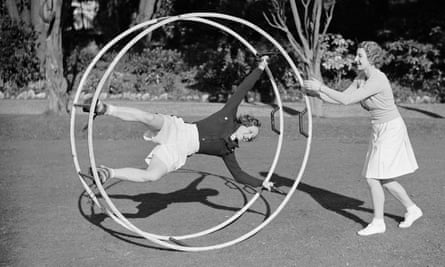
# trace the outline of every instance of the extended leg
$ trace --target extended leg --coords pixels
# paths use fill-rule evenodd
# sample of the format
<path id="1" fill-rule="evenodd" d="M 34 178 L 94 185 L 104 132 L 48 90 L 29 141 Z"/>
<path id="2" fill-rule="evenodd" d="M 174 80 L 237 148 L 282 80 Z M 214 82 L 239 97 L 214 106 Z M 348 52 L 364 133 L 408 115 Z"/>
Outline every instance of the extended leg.
<path id="1" fill-rule="evenodd" d="M 135 182 L 150 182 L 155 181 L 159 179 L 163 176 L 168 173 L 167 167 L 155 154 L 150 162 L 150 163 L 147 169 L 129 168 L 122 168 L 114 169 L 108 168 L 112 174 L 112 178 L 114 178 L 126 181 Z"/>
<path id="2" fill-rule="evenodd" d="M 135 108 L 118 106 L 111 105 L 107 104 L 107 110 L 105 114 L 111 116 L 118 118 L 125 121 L 134 121 L 143 123 L 149 127 L 151 131 L 155 132 L 161 129 L 164 122 L 164 119 L 162 115 L 143 111 Z"/>

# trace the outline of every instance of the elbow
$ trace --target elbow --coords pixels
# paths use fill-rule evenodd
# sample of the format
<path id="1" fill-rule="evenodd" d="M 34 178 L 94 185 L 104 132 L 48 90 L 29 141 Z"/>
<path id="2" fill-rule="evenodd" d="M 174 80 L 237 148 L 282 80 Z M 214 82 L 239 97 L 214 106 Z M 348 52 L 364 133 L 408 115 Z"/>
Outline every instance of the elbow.
<path id="1" fill-rule="evenodd" d="M 357 102 L 353 101 L 354 100 L 350 98 L 346 98 L 339 101 L 342 105 L 350 105 L 355 103 Z"/>

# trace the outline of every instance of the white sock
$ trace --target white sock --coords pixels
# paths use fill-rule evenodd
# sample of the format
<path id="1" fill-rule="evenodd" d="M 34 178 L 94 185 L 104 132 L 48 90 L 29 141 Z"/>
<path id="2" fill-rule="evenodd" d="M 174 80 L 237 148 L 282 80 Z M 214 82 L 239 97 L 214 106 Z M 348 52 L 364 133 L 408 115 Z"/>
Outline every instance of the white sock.
<path id="1" fill-rule="evenodd" d="M 414 204 L 415 205 L 412 205 L 409 207 L 407 209 L 408 212 L 411 212 L 419 208 Z"/>
<path id="2" fill-rule="evenodd" d="M 381 219 L 377 218 L 373 218 L 372 222 L 371 223 L 371 224 L 375 223 L 376 224 L 384 224 L 384 219 L 383 218 Z"/>
<path id="3" fill-rule="evenodd" d="M 108 168 L 110 175 L 109 179 L 110 178 L 114 178 L 115 176 L 115 172 L 112 168 Z"/>
<path id="4" fill-rule="evenodd" d="M 112 105 L 108 104 L 105 105 L 107 105 L 107 109 L 106 110 L 105 115 L 112 115 L 115 109 L 116 108 Z"/>

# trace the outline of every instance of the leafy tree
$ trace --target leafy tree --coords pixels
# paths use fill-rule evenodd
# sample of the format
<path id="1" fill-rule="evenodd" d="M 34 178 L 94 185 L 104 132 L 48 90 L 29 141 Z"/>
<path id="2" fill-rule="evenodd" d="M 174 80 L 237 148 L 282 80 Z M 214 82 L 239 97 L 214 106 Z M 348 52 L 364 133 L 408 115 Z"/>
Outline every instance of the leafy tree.
<path id="1" fill-rule="evenodd" d="M 32 29 L 21 22 L 14 22 L 7 16 L 0 16 L 0 48 L 0 62 L 3 62 L 0 66 L 0 86 L 3 92 L 9 95 L 17 93 L 30 82 L 40 78 L 39 63 L 36 53 L 34 42 L 36 38 L 35 33 Z"/>
<path id="2" fill-rule="evenodd" d="M 322 51 L 321 43 L 326 33 L 333 16 L 335 0 L 303 0 L 299 1 L 293 0 L 286 1 L 272 0 L 272 12 L 265 16 L 271 26 L 285 34 L 288 42 L 292 48 L 291 53 L 303 62 L 306 79 L 311 77 L 322 80 L 321 69 Z M 316 98 L 311 98 L 311 103 L 314 115 L 318 116 L 322 116 L 322 101 Z M 290 15 L 294 21 L 292 27 L 288 21 Z M 287 13 L 289 4 L 291 9 L 291 14 Z"/>
<path id="3" fill-rule="evenodd" d="M 331 82 L 333 86 L 337 88 L 341 87 L 341 82 L 346 78 L 353 76 L 356 73 L 353 71 L 354 53 L 351 48 L 354 44 L 353 40 L 345 39 L 339 34 L 326 34 L 323 39 L 321 44 L 323 53 L 322 58 L 322 69 L 323 77 L 327 78 Z"/>
<path id="4" fill-rule="evenodd" d="M 6 7 L 11 20 L 33 28 L 38 35 L 37 41 L 35 46 L 40 61 L 40 65 L 43 70 L 47 84 L 49 96 L 49 110 L 55 113 L 59 113 L 67 109 L 68 99 L 66 93 L 66 81 L 63 75 L 63 60 L 61 40 L 61 30 L 62 8 L 64 0 L 42 0 L 38 1 L 16 0 L 6 0 Z"/>
<path id="5" fill-rule="evenodd" d="M 13 22 L 21 24 L 25 27 L 29 27 L 29 28 L 34 30 L 36 34 L 35 44 L 35 48 L 38 58 L 40 62 L 40 68 L 43 72 L 44 67 L 45 53 L 46 47 L 44 29 L 44 24 L 42 20 L 40 15 L 41 11 L 42 0 L 7 0 L 5 2 L 6 8 L 8 12 L 9 17 Z"/>
<path id="6" fill-rule="evenodd" d="M 442 87 L 443 85 L 442 72 L 440 68 L 441 61 L 439 59 L 440 51 L 433 44 L 424 44 L 414 40 L 402 40 L 386 43 L 385 48 L 388 52 L 386 65 L 383 67 L 385 71 L 389 75 L 391 79 L 397 82 L 408 90 L 428 92 L 441 98 Z"/>

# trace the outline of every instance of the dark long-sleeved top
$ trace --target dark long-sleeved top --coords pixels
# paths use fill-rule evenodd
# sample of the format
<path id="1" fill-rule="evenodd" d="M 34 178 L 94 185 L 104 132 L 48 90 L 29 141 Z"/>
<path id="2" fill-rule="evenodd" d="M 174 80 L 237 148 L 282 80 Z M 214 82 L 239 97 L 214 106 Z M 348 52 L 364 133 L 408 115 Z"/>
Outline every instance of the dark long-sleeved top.
<path id="1" fill-rule="evenodd" d="M 196 153 L 218 156 L 222 158 L 226 166 L 236 181 L 255 187 L 260 187 L 263 181 L 248 174 L 242 170 L 237 161 L 235 154 L 235 150 L 238 146 L 238 140 L 232 141 L 230 137 L 241 125 L 237 122 L 237 111 L 241 102 L 249 90 L 251 89 L 262 74 L 262 70 L 256 68 L 247 76 L 237 88 L 234 94 L 229 99 L 223 108 L 202 120 L 195 122 L 197 126 L 199 137 L 199 151 Z"/>

